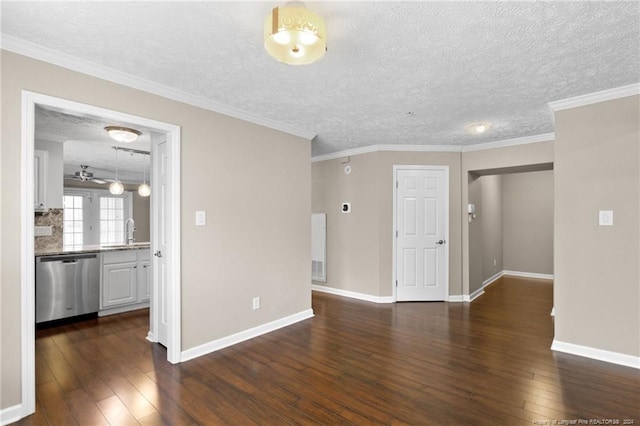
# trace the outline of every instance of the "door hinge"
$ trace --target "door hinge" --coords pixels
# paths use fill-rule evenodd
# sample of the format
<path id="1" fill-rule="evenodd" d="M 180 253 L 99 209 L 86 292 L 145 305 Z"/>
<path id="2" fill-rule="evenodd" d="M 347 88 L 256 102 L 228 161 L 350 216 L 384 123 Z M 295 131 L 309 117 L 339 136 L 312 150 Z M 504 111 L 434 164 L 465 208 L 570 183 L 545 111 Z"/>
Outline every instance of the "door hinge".
<path id="1" fill-rule="evenodd" d="M 396 238 L 398 238 L 398 232 L 396 229 L 395 234 Z"/>
<path id="2" fill-rule="evenodd" d="M 396 188 L 400 187 L 399 186 L 399 182 L 397 180 L 396 182 Z"/>
<path id="3" fill-rule="evenodd" d="M 396 280 L 395 283 L 396 287 L 398 287 L 398 280 Z"/>

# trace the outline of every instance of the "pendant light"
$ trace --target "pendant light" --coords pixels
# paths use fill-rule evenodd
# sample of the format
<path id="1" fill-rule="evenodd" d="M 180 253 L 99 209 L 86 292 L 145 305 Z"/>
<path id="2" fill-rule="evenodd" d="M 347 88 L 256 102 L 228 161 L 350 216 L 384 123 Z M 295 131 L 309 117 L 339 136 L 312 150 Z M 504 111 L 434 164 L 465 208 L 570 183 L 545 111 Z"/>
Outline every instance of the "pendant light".
<path id="1" fill-rule="evenodd" d="M 109 188 L 109 192 L 114 195 L 119 195 L 123 193 L 124 192 L 124 188 L 122 183 L 118 180 L 118 149 L 114 147 L 114 148 L 116 152 L 116 160 L 115 177 L 115 181 L 111 183 L 110 187 Z"/>
<path id="2" fill-rule="evenodd" d="M 150 196 L 151 190 L 150 186 L 146 183 L 146 164 L 144 164 L 143 167 L 143 184 L 141 184 L 138 188 L 138 194 L 142 197 L 146 197 Z M 146 155 L 144 159 L 146 160 Z"/>

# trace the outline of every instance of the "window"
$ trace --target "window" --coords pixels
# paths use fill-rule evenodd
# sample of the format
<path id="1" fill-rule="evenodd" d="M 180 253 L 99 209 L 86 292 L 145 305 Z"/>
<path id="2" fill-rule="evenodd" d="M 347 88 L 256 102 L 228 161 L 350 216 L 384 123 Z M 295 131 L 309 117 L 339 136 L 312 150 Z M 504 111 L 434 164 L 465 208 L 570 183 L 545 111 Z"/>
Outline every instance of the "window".
<path id="1" fill-rule="evenodd" d="M 100 196 L 100 244 L 122 244 L 124 241 L 124 200 L 120 197 L 116 197 Z"/>
<path id="2" fill-rule="evenodd" d="M 83 245 L 83 201 L 84 197 L 81 195 L 67 195 L 65 194 L 63 198 L 63 246 Z"/>
<path id="3" fill-rule="evenodd" d="M 125 242 L 125 221 L 132 216 L 131 191 L 126 191 L 121 195 L 114 195 L 105 190 L 96 189 L 84 190 L 65 188 L 63 200 L 64 204 L 63 219 L 63 246 L 84 245 L 94 245 L 121 244 Z"/>

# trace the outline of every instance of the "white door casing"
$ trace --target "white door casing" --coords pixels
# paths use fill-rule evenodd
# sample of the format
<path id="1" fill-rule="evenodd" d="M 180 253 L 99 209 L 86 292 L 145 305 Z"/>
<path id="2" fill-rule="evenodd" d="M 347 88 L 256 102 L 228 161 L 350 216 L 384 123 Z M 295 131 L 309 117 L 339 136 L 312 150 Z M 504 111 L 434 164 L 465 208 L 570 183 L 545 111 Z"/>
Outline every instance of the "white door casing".
<path id="1" fill-rule="evenodd" d="M 448 232 L 448 166 L 394 166 L 394 277 L 395 301 L 447 301 L 448 291 L 448 248 L 447 244 Z"/>
<path id="2" fill-rule="evenodd" d="M 47 106 L 71 114 L 75 113 L 93 115 L 115 122 L 123 122 L 153 129 L 159 133 L 163 133 L 168 146 L 166 204 L 165 227 L 169 244 L 165 253 L 166 261 L 168 321 L 168 333 L 167 360 L 172 363 L 180 362 L 181 354 L 181 315 L 180 250 L 180 146 L 181 134 L 179 126 L 64 99 L 23 90 L 22 95 L 21 136 L 21 177 L 20 185 L 21 199 L 20 203 L 21 229 L 21 280 L 20 284 L 21 306 L 21 399 L 20 405 L 21 417 L 25 417 L 35 412 L 35 285 L 34 228 L 34 167 L 35 105 Z M 150 331 L 148 338 L 154 337 Z"/>

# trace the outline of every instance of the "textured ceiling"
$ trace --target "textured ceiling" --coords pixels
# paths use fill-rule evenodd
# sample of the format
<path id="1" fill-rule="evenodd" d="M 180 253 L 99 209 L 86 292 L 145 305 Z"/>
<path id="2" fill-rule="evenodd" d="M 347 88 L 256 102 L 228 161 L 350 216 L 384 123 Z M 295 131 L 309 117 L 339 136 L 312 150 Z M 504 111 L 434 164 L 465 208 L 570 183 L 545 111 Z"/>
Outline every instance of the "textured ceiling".
<path id="1" fill-rule="evenodd" d="M 325 18 L 328 34 L 328 53 L 316 64 L 298 67 L 283 65 L 270 58 L 263 49 L 262 26 L 270 8 L 285 2 L 2 2 L 2 33 L 152 81 L 241 110 L 317 133 L 312 145 L 314 155 L 376 144 L 468 145 L 554 132 L 552 115 L 546 102 L 640 82 L 640 9 L 639 2 L 307 2 L 307 6 Z M 464 133 L 463 126 L 473 121 L 491 121 L 494 127 L 480 137 Z"/>
<path id="2" fill-rule="evenodd" d="M 64 172 L 65 176 L 71 175 L 80 170 L 80 165 L 88 165 L 95 178 L 111 179 L 115 178 L 116 152 L 112 146 L 116 146 L 149 152 L 151 136 L 157 134 L 151 129 L 136 126 L 123 122 L 106 121 L 98 117 L 90 116 L 78 116 L 36 106 L 35 115 L 35 134 L 36 140 L 40 139 L 63 143 L 63 152 Z M 133 154 L 119 151 L 117 157 L 118 177 L 122 182 L 138 183 L 143 181 L 145 170 L 147 181 L 149 178 L 150 162 L 149 157 L 141 154 Z M 115 125 L 133 127 L 142 132 L 140 136 L 134 143 L 119 143 L 113 140 L 103 128 L 109 125 Z"/>

